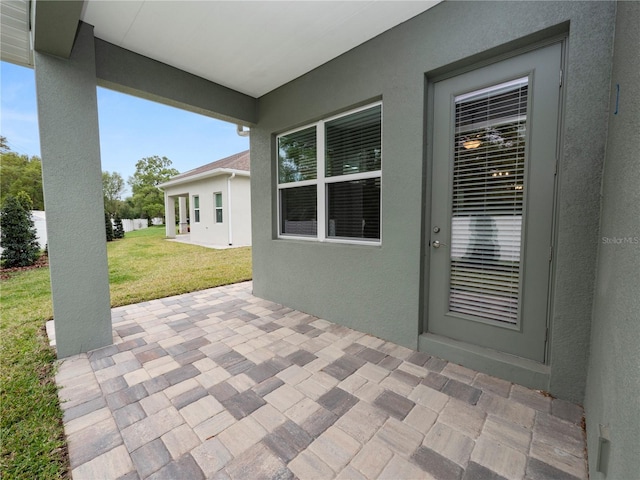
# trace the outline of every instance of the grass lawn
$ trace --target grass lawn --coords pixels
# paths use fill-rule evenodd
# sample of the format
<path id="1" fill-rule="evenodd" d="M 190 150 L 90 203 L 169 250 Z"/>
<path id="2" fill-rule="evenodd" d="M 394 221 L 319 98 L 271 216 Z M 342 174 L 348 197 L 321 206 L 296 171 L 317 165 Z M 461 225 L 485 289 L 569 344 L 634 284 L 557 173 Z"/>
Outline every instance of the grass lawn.
<path id="1" fill-rule="evenodd" d="M 55 353 L 48 346 L 44 325 L 53 315 L 48 267 L 11 274 L 11 278 L 0 281 L 0 395 L 1 443 L 0 479 L 54 479 L 68 477 L 68 464 L 62 424 L 62 413 L 59 407 L 54 379 L 55 369 Z M 125 239 L 108 243 L 109 274 L 112 306 L 119 306 L 247 280 L 251 278 L 251 247 L 222 250 L 215 250 L 164 240 L 164 227 L 152 227 L 147 229 L 127 233 Z"/>

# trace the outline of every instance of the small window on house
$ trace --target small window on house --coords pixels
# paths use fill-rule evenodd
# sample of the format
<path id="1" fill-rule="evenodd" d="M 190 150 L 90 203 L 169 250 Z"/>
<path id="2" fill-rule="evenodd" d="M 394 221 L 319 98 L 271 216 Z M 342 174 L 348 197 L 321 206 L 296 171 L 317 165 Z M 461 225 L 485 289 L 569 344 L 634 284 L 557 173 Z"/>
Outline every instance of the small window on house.
<path id="1" fill-rule="evenodd" d="M 278 205 L 280 237 L 311 237 L 321 241 L 372 242 L 379 243 L 381 238 L 381 217 L 382 105 L 378 103 L 328 119 L 278 137 Z"/>
<path id="2" fill-rule="evenodd" d="M 216 223 L 222 223 L 223 221 L 223 216 L 222 193 L 218 192 L 214 194 L 215 200 L 215 219 Z"/>
<path id="3" fill-rule="evenodd" d="M 199 196 L 193 196 L 194 219 L 194 223 L 199 223 L 200 221 L 200 213 L 199 200 Z"/>

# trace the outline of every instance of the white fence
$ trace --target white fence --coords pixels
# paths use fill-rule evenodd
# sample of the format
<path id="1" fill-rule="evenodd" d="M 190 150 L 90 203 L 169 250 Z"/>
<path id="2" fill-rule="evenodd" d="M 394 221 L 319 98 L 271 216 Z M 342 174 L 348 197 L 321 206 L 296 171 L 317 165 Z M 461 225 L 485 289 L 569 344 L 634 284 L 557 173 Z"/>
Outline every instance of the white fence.
<path id="1" fill-rule="evenodd" d="M 44 249 L 47 243 L 46 214 L 44 211 L 32 211 L 32 217 L 36 231 L 37 239 L 41 249 Z M 147 219 L 140 219 L 122 219 L 123 229 L 126 232 L 147 228 Z M 3 251 L 2 247 L 0 245 L 0 253 Z"/>
<path id="2" fill-rule="evenodd" d="M 46 216 L 46 214 L 44 211 L 32 211 L 32 217 L 36 231 L 37 239 L 41 249 L 44 249 L 47 242 Z"/>
<path id="3" fill-rule="evenodd" d="M 137 218 L 139 219 L 122 219 L 122 223 L 124 232 L 129 232 L 131 231 L 143 229 L 148 227 L 147 219 Z M 113 219 L 112 222 L 113 224 Z"/>

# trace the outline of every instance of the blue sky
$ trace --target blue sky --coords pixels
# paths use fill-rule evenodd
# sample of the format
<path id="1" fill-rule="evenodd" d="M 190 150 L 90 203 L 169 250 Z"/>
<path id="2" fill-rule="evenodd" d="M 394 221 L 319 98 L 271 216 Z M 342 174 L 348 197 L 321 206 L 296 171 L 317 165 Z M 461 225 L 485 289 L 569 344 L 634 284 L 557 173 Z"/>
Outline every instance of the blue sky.
<path id="1" fill-rule="evenodd" d="M 142 158 L 156 155 L 168 157 L 178 171 L 183 172 L 249 148 L 249 138 L 236 135 L 236 126 L 232 124 L 99 87 L 97 91 L 102 170 L 120 173 L 126 181 L 135 171 L 135 163 Z M 40 156 L 40 149 L 35 88 L 34 70 L 0 61 L 0 134 L 6 137 L 12 150 L 21 154 Z"/>

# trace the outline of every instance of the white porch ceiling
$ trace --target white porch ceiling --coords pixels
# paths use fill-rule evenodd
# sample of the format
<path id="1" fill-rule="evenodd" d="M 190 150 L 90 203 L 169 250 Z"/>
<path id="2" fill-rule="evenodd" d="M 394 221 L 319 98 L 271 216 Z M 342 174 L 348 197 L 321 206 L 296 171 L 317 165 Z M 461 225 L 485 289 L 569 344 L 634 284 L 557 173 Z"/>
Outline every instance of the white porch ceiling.
<path id="1" fill-rule="evenodd" d="M 302 75 L 393 27 L 419 14 L 437 4 L 440 0 L 389 1 L 379 0 L 339 1 L 216 1 L 138 0 L 117 1 L 109 0 L 87 0 L 80 18 L 95 27 L 95 36 L 116 45 L 252 96 L 258 97 Z M 5 58 L 5 3 L 24 7 L 25 1 L 2 0 L 2 59 L 19 63 L 30 63 L 30 54 L 24 52 L 18 60 Z"/>

